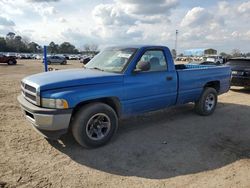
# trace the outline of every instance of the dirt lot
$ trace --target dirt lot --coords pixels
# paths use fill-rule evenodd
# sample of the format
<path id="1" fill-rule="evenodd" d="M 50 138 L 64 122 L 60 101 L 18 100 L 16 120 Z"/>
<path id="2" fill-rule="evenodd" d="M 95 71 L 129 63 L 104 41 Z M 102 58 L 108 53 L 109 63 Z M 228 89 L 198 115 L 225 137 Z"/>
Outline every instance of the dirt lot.
<path id="1" fill-rule="evenodd" d="M 237 88 L 219 97 L 219 103 L 214 114 L 209 117 L 202 117 L 195 114 L 192 109 L 194 105 L 190 104 L 132 118 L 121 121 L 121 125 L 115 138 L 107 145 L 97 149 L 87 150 L 80 147 L 74 140 L 71 135 L 67 135 L 58 141 L 48 141 L 37 134 L 27 122 L 22 115 L 16 99 L 20 92 L 20 80 L 25 76 L 43 71 L 42 63 L 35 61 L 19 61 L 17 66 L 0 65 L 0 154 L 0 187 L 123 187 L 246 187 L 250 187 L 250 91 Z M 64 66 L 56 66 L 60 68 L 70 68 L 83 66 L 76 61 Z"/>

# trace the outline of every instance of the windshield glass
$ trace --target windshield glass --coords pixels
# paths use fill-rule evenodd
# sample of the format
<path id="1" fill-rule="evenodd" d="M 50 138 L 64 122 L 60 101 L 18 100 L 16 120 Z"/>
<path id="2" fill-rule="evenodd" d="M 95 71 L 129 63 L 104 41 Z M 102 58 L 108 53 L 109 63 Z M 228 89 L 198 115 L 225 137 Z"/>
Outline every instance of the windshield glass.
<path id="1" fill-rule="evenodd" d="M 107 48 L 96 56 L 85 66 L 86 68 L 95 69 L 103 71 L 112 72 L 122 72 L 128 61 L 133 55 L 136 51 L 136 49 L 134 48 Z"/>

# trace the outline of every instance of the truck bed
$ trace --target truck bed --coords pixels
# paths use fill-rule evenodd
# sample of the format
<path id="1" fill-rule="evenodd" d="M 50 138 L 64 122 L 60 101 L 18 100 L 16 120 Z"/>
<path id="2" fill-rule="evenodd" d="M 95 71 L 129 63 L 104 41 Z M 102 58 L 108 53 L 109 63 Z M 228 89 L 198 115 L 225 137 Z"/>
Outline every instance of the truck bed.
<path id="1" fill-rule="evenodd" d="M 178 91 L 177 104 L 183 104 L 185 103 L 194 101 L 198 99 L 201 94 L 206 83 L 213 82 L 217 82 L 219 86 L 218 90 L 218 94 L 220 94 L 224 93 L 228 91 L 230 87 L 230 79 L 231 71 L 230 67 L 226 66 L 203 65 L 194 65 L 186 64 L 188 65 L 181 64 L 179 65 L 175 65 L 176 70 L 179 82 L 178 83 Z"/>
<path id="2" fill-rule="evenodd" d="M 214 65 L 201 65 L 187 64 L 177 64 L 179 65 L 175 65 L 175 69 L 178 70 L 183 70 L 186 69 L 184 70 L 189 69 L 205 69 L 213 67 L 217 67 Z"/>

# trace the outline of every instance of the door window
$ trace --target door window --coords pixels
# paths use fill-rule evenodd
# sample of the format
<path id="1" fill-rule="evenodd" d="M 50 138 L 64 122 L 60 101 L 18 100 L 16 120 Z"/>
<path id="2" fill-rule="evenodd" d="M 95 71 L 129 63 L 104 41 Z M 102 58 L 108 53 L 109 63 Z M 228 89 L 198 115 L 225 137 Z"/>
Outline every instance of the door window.
<path id="1" fill-rule="evenodd" d="M 148 62 L 150 65 L 150 69 L 147 71 L 144 72 L 161 71 L 166 71 L 167 69 L 167 64 L 166 59 L 162 50 L 147 50 L 142 56 L 137 64 L 140 62 Z M 137 65 L 136 68 L 138 68 Z"/>

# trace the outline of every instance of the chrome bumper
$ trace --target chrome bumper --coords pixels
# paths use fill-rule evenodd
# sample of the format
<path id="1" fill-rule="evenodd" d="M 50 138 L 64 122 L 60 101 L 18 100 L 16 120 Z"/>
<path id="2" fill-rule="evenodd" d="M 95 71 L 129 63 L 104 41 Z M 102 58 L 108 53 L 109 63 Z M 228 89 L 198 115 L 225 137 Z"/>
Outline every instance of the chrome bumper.
<path id="1" fill-rule="evenodd" d="M 63 134 L 67 132 L 70 122 L 72 111 L 72 109 L 63 110 L 55 109 L 39 108 L 41 107 L 36 106 L 29 102 L 21 95 L 17 98 L 21 106 L 22 111 L 26 118 L 33 126 L 40 133 L 44 136 L 48 138 L 57 138 L 61 136 Z"/>

